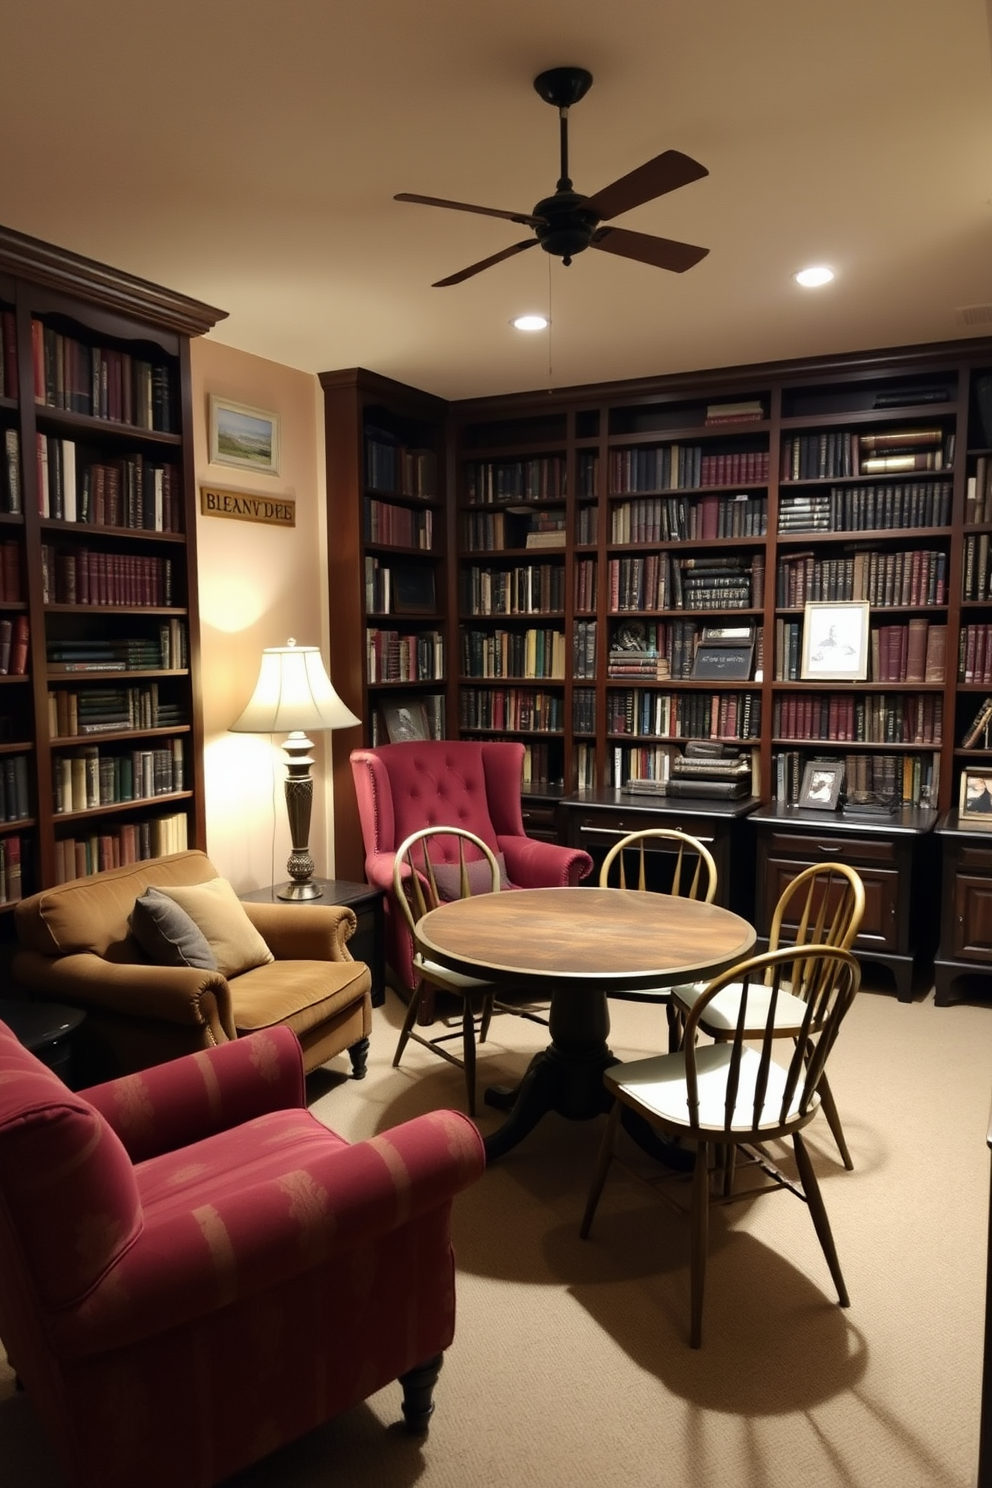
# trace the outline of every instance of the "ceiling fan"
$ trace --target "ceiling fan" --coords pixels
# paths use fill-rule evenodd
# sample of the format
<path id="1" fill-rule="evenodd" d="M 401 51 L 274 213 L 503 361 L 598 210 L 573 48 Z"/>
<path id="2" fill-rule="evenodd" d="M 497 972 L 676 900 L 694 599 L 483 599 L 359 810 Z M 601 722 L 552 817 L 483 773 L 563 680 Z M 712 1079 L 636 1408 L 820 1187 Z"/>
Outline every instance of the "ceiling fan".
<path id="1" fill-rule="evenodd" d="M 561 162 L 560 177 L 554 194 L 539 201 L 530 214 L 506 211 L 410 193 L 398 193 L 394 200 L 424 204 L 501 218 L 533 228 L 536 234 L 435 283 L 434 288 L 457 284 L 494 265 L 538 244 L 569 266 L 574 255 L 590 247 L 680 273 L 697 264 L 710 250 L 674 240 L 600 225 L 633 208 L 708 175 L 707 169 L 681 152 L 669 149 L 588 198 L 574 191 L 568 173 L 568 110 L 585 96 L 593 80 L 591 72 L 577 67 L 560 67 L 544 71 L 533 81 L 536 92 L 559 111 Z"/>

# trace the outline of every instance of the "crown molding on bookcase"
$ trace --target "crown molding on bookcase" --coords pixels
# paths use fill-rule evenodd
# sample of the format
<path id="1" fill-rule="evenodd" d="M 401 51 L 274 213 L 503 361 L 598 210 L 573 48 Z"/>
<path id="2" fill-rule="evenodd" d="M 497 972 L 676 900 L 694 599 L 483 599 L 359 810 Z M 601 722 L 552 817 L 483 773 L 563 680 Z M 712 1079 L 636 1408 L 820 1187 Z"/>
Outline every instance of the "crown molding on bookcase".
<path id="1" fill-rule="evenodd" d="M 227 316 L 226 312 L 132 275 L 5 227 L 0 227 L 0 272 L 67 294 L 83 297 L 89 302 L 187 336 L 202 335 Z"/>

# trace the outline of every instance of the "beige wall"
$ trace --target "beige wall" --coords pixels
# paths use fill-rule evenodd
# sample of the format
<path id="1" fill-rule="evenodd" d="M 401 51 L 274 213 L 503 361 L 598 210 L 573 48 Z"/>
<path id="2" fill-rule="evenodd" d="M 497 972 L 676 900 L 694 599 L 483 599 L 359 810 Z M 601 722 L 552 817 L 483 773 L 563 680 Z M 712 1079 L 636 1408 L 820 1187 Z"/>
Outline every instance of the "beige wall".
<path id="1" fill-rule="evenodd" d="M 283 787 L 285 772 L 281 739 L 226 732 L 248 701 L 256 682 L 262 649 L 295 639 L 300 644 L 319 645 L 327 663 L 323 431 L 321 390 L 315 377 L 201 338 L 191 342 L 197 505 L 200 484 L 296 500 L 296 524 L 293 529 L 229 518 L 197 516 L 208 851 L 218 870 L 239 892 L 285 880 L 290 841 Z M 208 461 L 208 400 L 211 393 L 240 403 L 276 412 L 280 420 L 280 474 L 264 475 Z M 319 877 L 332 875 L 330 752 L 326 736 L 314 735 L 314 801 L 309 845 Z"/>

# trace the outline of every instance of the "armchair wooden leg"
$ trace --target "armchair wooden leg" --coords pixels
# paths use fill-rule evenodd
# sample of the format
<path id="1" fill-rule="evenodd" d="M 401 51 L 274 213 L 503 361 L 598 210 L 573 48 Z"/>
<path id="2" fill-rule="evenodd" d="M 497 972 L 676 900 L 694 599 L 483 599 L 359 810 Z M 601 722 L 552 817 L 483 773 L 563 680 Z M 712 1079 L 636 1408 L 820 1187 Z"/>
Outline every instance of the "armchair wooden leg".
<path id="1" fill-rule="evenodd" d="M 352 1077 L 357 1080 L 363 1079 L 367 1072 L 367 1064 L 370 1042 L 369 1037 L 364 1037 L 349 1047 L 348 1052 L 352 1067 Z"/>
<path id="2" fill-rule="evenodd" d="M 402 1409 L 407 1430 L 417 1434 L 426 1432 L 434 1410 L 433 1393 L 443 1362 L 443 1354 L 439 1353 L 431 1359 L 401 1375 L 399 1379 L 403 1389 L 403 1400 Z"/>
<path id="3" fill-rule="evenodd" d="M 587 1239 L 612 1158 L 617 1131 L 619 1127 L 622 1113 L 622 1103 L 615 1099 L 608 1121 L 600 1148 L 579 1233 L 581 1238 Z"/>
<path id="4" fill-rule="evenodd" d="M 392 1062 L 393 1067 L 398 1067 L 404 1051 L 416 1021 L 423 993 L 423 983 L 412 993 L 408 1005 Z"/>
<path id="5" fill-rule="evenodd" d="M 818 1184 L 808 1152 L 799 1132 L 794 1132 L 793 1141 L 800 1178 L 807 1203 L 820 1243 L 837 1290 L 840 1305 L 847 1308 L 850 1304 L 829 1222 Z"/>

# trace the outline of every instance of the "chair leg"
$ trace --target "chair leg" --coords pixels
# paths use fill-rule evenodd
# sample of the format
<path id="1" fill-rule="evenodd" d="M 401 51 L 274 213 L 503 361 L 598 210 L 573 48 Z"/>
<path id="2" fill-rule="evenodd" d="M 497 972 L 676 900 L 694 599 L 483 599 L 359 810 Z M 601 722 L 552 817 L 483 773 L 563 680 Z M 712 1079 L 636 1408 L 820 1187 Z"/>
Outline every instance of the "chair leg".
<path id="1" fill-rule="evenodd" d="M 794 1132 L 793 1141 L 800 1178 L 815 1229 L 837 1290 L 840 1305 L 847 1308 L 850 1304 L 829 1222 L 818 1184 L 808 1152 L 799 1132 Z"/>
<path id="2" fill-rule="evenodd" d="M 697 1146 L 693 1180 L 691 1219 L 691 1308 L 690 1347 L 697 1349 L 701 1346 L 701 1330 L 708 1246 L 708 1227 L 710 1196 L 709 1191 L 709 1144 L 700 1141 Z"/>
<path id="3" fill-rule="evenodd" d="M 820 1098 L 823 1111 L 843 1160 L 845 1168 L 849 1171 L 853 1170 L 854 1165 L 845 1138 L 836 1105 L 825 1074 L 821 1075 L 817 1090 Z"/>
<path id="4" fill-rule="evenodd" d="M 495 999 L 495 993 L 490 993 L 485 996 L 483 1002 L 479 1033 L 479 1042 L 484 1043 L 488 1036 L 494 1011 Z"/>
<path id="5" fill-rule="evenodd" d="M 392 1062 L 393 1068 L 398 1066 L 416 1021 L 423 992 L 423 982 L 412 993 L 408 1005 Z"/>
<path id="6" fill-rule="evenodd" d="M 617 1131 L 619 1127 L 622 1113 L 622 1106 L 620 1100 L 615 1100 L 605 1129 L 596 1164 L 579 1233 L 581 1238 L 587 1239 L 612 1158 Z"/>
<path id="7" fill-rule="evenodd" d="M 475 1019 L 474 1000 L 470 995 L 464 995 L 463 1000 L 462 1034 L 463 1054 L 463 1062 L 466 1082 L 468 1115 L 475 1117 L 476 1067 Z"/>

